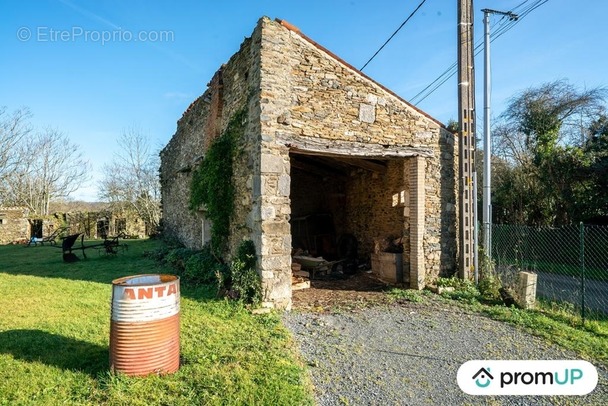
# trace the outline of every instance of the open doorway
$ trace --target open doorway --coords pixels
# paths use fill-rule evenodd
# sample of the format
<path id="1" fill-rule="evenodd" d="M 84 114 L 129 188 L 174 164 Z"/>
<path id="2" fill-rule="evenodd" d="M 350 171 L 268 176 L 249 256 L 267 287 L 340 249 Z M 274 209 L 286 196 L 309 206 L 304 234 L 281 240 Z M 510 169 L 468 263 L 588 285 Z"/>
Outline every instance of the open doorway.
<path id="1" fill-rule="evenodd" d="M 97 219 L 96 226 L 97 238 L 101 238 L 105 239 L 108 237 L 109 233 L 109 229 L 110 223 L 109 218 L 105 217 L 102 217 Z"/>
<path id="2" fill-rule="evenodd" d="M 43 220 L 41 219 L 33 219 L 29 221 L 31 226 L 30 229 L 30 238 L 43 238 Z"/>
<path id="3" fill-rule="evenodd" d="M 335 280 L 335 289 L 363 290 L 370 289 L 374 290 L 392 284 L 407 284 L 409 272 L 409 217 L 408 158 L 378 159 L 368 159 L 337 156 L 309 155 L 290 152 L 291 200 L 292 268 L 295 283 L 308 276 L 313 287 L 318 286 L 329 289 L 328 281 Z M 378 252 L 392 254 L 381 257 L 382 263 L 378 263 Z M 327 264 L 324 268 L 320 258 Z"/>

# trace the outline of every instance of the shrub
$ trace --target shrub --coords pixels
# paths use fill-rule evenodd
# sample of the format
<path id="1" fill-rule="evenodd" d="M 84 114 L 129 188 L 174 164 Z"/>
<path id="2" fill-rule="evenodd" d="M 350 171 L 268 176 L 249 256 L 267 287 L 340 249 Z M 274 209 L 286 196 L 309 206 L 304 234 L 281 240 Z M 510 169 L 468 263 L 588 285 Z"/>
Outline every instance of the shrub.
<path id="1" fill-rule="evenodd" d="M 188 283 L 195 285 L 207 285 L 214 286 L 219 291 L 223 286 L 227 272 L 226 265 L 219 260 L 213 253 L 209 245 L 205 245 L 202 250 L 193 254 L 186 262 L 182 277 Z"/>
<path id="2" fill-rule="evenodd" d="M 241 243 L 233 260 L 228 265 L 216 255 L 210 244 L 205 245 L 202 250 L 196 251 L 181 247 L 171 249 L 164 247 L 148 255 L 164 262 L 174 268 L 176 273 L 181 277 L 184 283 L 195 285 L 206 285 L 215 287 L 218 291 L 233 299 L 237 299 L 248 304 L 258 305 L 262 299 L 261 279 L 256 269 L 257 258 L 253 241 L 248 240 Z"/>
<path id="3" fill-rule="evenodd" d="M 256 305 L 260 303 L 262 299 L 262 294 L 261 281 L 258 273 L 256 269 L 256 265 L 257 259 L 254 245 L 252 241 L 248 240 L 242 242 L 237 251 L 237 254 L 230 265 L 230 273 L 231 281 L 230 292 L 238 299 L 244 302 Z"/>
<path id="4" fill-rule="evenodd" d="M 501 300 L 500 289 L 502 288 L 502 284 L 500 280 L 496 274 L 492 272 L 484 272 L 480 277 L 478 285 L 478 289 L 483 300 L 492 302 L 496 301 Z"/>
<path id="5" fill-rule="evenodd" d="M 503 282 L 497 273 L 495 262 L 487 255 L 483 249 L 480 249 L 479 256 L 481 261 L 480 268 L 479 280 L 477 288 L 480 291 L 481 299 L 490 302 L 501 301 L 501 296 L 500 291 L 503 287 Z"/>
<path id="6" fill-rule="evenodd" d="M 241 110 L 232 116 L 225 131 L 218 137 L 213 140 L 200 164 L 193 172 L 191 181 L 189 207 L 192 211 L 199 210 L 202 205 L 206 208 L 206 217 L 211 221 L 211 242 L 216 254 L 221 255 L 226 251 L 232 215 L 234 207 L 235 189 L 233 176 L 234 172 L 233 164 L 238 151 L 237 145 L 238 141 L 244 134 L 246 122 L 246 115 L 245 110 Z"/>
<path id="7" fill-rule="evenodd" d="M 191 256 L 195 254 L 195 251 L 187 248 L 182 247 L 170 250 L 165 257 L 165 262 L 172 266 L 172 267 L 176 269 L 177 273 L 181 275 L 185 269 L 186 263 Z"/>

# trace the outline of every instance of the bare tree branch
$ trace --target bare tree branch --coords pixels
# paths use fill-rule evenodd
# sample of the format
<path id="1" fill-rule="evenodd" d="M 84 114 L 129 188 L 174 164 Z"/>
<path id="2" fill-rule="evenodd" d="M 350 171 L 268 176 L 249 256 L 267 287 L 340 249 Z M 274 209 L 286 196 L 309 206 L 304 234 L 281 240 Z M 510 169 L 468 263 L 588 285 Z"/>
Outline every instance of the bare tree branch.
<path id="1" fill-rule="evenodd" d="M 160 185 L 158 177 L 159 159 L 158 153 L 152 150 L 149 142 L 140 129 L 130 128 L 125 130 L 119 140 L 120 152 L 115 155 L 111 164 L 104 166 L 104 177 L 99 184 L 100 198 L 116 207 L 131 207 L 147 223 L 149 232 L 154 232 L 160 223 Z"/>
<path id="2" fill-rule="evenodd" d="M 24 138 L 14 152 L 17 162 L 9 180 L 3 182 L 5 189 L 4 199 L 16 205 L 24 205 L 38 215 L 49 215 L 49 203 L 54 199 L 66 198 L 89 179 L 90 165 L 84 158 L 79 146 L 70 142 L 66 136 L 54 129 L 46 129 L 34 136 Z"/>
<path id="3" fill-rule="evenodd" d="M 5 107 L 0 107 L 0 200 L 2 199 L 4 183 L 14 174 L 15 167 L 19 160 L 19 158 L 16 152 L 19 144 L 23 138 L 27 136 L 31 131 L 28 121 L 31 116 L 29 109 L 25 108 L 18 109 L 11 114 L 7 113 Z"/>

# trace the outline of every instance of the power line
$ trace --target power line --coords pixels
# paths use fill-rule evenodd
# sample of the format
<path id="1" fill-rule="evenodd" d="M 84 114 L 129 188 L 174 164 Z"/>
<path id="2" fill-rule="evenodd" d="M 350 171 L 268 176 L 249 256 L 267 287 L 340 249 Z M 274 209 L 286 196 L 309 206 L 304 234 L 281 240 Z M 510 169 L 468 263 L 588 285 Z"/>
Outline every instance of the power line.
<path id="1" fill-rule="evenodd" d="M 421 102 L 433 93 L 452 77 L 456 74 L 456 68 L 457 64 L 453 63 L 452 65 L 430 84 L 417 94 L 410 100 L 412 103 L 417 104 Z M 519 21 L 514 21 L 508 20 L 507 24 L 499 22 L 499 26 L 495 29 L 494 36 L 491 41 L 493 41 L 501 36 L 512 28 Z M 520 20 L 535 9 L 549 1 L 547 0 L 538 0 L 528 8 L 519 13 L 520 16 Z M 483 43 L 480 39 L 474 49 L 476 55 L 482 51 Z M 522 6 L 531 0 L 526 0 L 514 8 L 513 11 L 517 11 Z M 501 21 L 505 20 L 503 17 Z"/>
<path id="2" fill-rule="evenodd" d="M 497 27 L 493 32 L 491 42 L 497 39 L 511 29 L 525 17 L 536 9 L 549 1 L 550 0 L 537 0 L 522 11 L 518 11 L 521 7 L 530 2 L 530 0 L 526 0 L 511 10 L 519 15 L 519 19 L 514 21 L 504 17 L 502 18 Z M 416 105 L 420 103 L 437 90 L 451 78 L 456 74 L 457 68 L 457 63 L 455 62 L 449 67 L 427 86 L 413 97 L 409 99 L 412 104 Z M 474 50 L 476 56 L 483 50 L 483 40 L 478 40 Z"/>
<path id="3" fill-rule="evenodd" d="M 422 6 L 426 1 L 427 0 L 423 0 L 417 7 L 406 19 L 397 29 L 386 41 L 373 55 L 363 66 L 360 70 L 361 72 L 379 53 L 392 39 L 401 29 L 415 14 Z"/>

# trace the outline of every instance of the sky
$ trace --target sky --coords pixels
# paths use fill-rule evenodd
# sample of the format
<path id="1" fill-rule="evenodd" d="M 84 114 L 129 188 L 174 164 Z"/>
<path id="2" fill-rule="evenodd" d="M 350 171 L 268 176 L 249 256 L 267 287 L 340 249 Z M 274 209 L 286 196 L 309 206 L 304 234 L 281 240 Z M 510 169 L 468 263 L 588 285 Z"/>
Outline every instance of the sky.
<path id="1" fill-rule="evenodd" d="M 143 132 L 154 147 L 162 148 L 175 132 L 177 121 L 190 103 L 203 93 L 214 72 L 236 52 L 244 38 L 250 36 L 260 17 L 282 18 L 299 27 L 302 32 L 359 69 L 419 5 L 422 0 L 313 0 L 301 1 L 277 0 L 190 1 L 118 0 L 0 0 L 0 105 L 11 111 L 27 106 L 33 114 L 31 122 L 34 127 L 58 129 L 79 145 L 92 166 L 91 180 L 71 196 L 75 200 L 97 201 L 97 184 L 103 175 L 103 165 L 109 163 L 118 151 L 117 140 L 124 131 L 134 127 Z M 498 116 L 513 96 L 524 89 L 563 78 L 582 89 L 608 85 L 608 47 L 607 0 L 474 0 L 476 44 L 483 41 L 483 9 L 523 11 L 536 3 L 541 4 L 491 43 L 492 116 Z M 426 0 L 418 11 L 364 70 L 366 74 L 409 101 L 457 61 L 457 0 Z M 455 75 L 416 106 L 444 123 L 457 118 L 457 84 Z M 482 131 L 484 60 L 481 51 L 475 59 L 477 99 L 478 132 Z M 489 21 L 494 30 L 506 26 L 507 20 L 495 14 Z"/>

